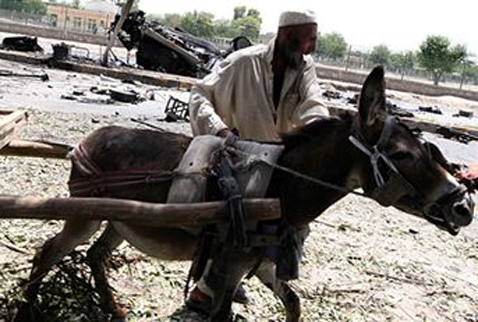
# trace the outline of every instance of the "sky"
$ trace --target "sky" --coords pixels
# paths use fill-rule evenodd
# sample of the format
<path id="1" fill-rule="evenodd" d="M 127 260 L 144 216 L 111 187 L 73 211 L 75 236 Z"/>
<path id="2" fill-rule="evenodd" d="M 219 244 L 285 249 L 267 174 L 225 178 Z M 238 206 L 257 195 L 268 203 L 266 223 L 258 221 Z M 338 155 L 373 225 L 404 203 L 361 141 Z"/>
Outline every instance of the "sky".
<path id="1" fill-rule="evenodd" d="M 444 0 L 397 0 L 393 1 L 381 0 L 348 0 L 311 1 L 299 0 L 286 1 L 278 0 L 273 1 L 255 0 L 176 0 L 172 1 L 140 0 L 139 5 L 141 9 L 148 13 L 160 14 L 169 13 L 183 13 L 196 10 L 209 12 L 215 15 L 215 19 L 232 19 L 234 7 L 242 5 L 259 10 L 263 19 L 261 32 L 276 32 L 277 24 L 281 11 L 294 10 L 310 9 L 316 12 L 318 19 L 319 32 L 324 33 L 337 32 L 343 35 L 347 43 L 360 50 L 371 50 L 375 45 L 385 44 L 393 51 L 418 50 L 421 43 L 430 35 L 442 35 L 448 37 L 453 45 L 462 44 L 466 46 L 469 52 L 478 55 L 478 0 L 456 0 L 452 1 Z"/>

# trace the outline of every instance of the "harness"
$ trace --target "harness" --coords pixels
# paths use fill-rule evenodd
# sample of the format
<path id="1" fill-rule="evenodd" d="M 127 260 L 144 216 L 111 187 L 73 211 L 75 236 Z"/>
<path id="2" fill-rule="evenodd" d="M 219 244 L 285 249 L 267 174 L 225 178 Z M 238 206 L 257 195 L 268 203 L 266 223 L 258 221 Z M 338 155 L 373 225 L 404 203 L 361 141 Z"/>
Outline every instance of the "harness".
<path id="1" fill-rule="evenodd" d="M 380 137 L 376 145 L 370 146 L 366 143 L 353 135 L 349 136 L 349 140 L 352 144 L 369 157 L 373 171 L 376 188 L 366 197 L 370 197 L 384 206 L 389 206 L 404 197 L 407 197 L 409 202 L 414 204 L 424 210 L 424 217 L 433 224 L 445 227 L 451 234 L 456 235 L 458 232 L 455 227 L 451 227 L 446 218 L 438 217 L 432 214 L 445 210 L 448 214 L 454 201 L 461 199 L 468 191 L 465 185 L 459 185 L 450 192 L 433 201 L 427 203 L 425 199 L 415 188 L 399 171 L 395 166 L 393 162 L 384 151 L 390 140 L 393 129 L 397 124 L 397 118 L 393 116 L 388 116 L 385 121 Z M 382 170 L 385 169 L 386 175 Z"/>
<path id="2" fill-rule="evenodd" d="M 423 199 L 411 183 L 408 182 L 399 171 L 384 151 L 390 140 L 393 130 L 397 123 L 396 117 L 389 115 L 385 121 L 383 129 L 377 144 L 372 147 L 365 143 L 363 139 L 359 139 L 353 135 L 349 135 L 349 140 L 352 144 L 369 157 L 372 169 L 376 187 L 369 195 L 382 205 L 388 207 L 406 195 L 410 196 L 422 205 Z M 382 173 L 384 169 L 388 174 Z"/>
<path id="3" fill-rule="evenodd" d="M 77 195 L 83 195 L 87 194 L 92 196 L 99 195 L 103 192 L 110 190 L 126 189 L 144 185 L 152 185 L 172 180 L 175 175 L 174 171 L 156 170 L 137 170 L 115 171 L 104 171 L 90 158 L 82 144 L 78 144 L 70 155 L 72 161 L 84 176 L 69 181 L 68 185 L 71 193 Z"/>

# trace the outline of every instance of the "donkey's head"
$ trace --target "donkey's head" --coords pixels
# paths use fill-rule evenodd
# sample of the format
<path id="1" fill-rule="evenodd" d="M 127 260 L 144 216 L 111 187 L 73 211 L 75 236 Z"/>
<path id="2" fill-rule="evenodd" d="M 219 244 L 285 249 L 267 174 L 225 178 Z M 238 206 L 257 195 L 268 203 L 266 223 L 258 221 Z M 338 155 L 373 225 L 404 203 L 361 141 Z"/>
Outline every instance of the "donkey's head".
<path id="1" fill-rule="evenodd" d="M 348 139 L 370 159 L 360 170 L 360 178 L 364 191 L 384 206 L 392 205 L 404 211 L 424 218 L 430 222 L 454 235 L 458 234 L 459 228 L 470 224 L 473 217 L 474 204 L 465 186 L 459 184 L 443 165 L 443 160 L 438 160 L 435 153 L 430 153 L 430 149 L 405 125 L 393 116 L 388 115 L 385 106 L 385 90 L 384 71 L 382 67 L 376 67 L 367 78 L 362 89 L 359 102 L 359 117 L 355 127 L 354 134 Z"/>

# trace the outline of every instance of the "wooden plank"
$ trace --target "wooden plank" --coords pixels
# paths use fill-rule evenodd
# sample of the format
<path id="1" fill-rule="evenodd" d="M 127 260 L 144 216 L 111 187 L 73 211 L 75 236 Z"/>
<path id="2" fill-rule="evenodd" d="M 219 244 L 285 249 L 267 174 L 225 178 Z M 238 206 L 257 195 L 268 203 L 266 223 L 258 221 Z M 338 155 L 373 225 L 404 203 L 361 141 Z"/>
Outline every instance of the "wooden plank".
<path id="1" fill-rule="evenodd" d="M 120 221 L 152 226 L 202 225 L 206 224 L 227 222 L 229 217 L 229 211 L 227 202 L 207 202 L 184 204 L 161 204 L 119 199 L 103 198 L 53 198 L 23 197 L 0 197 L 0 218 L 35 219 L 52 219 L 65 220 L 74 218 L 76 220 L 105 220 Z M 279 199 L 245 199 L 244 206 L 246 220 L 268 220 L 280 218 L 281 212 Z"/>
<path id="2" fill-rule="evenodd" d="M 21 132 L 21 130 L 26 122 L 27 115 L 25 111 L 13 111 L 6 115 L 7 111 L 3 111 L 4 113 L 2 117 L 0 117 L 0 150 L 5 146 L 17 135 Z"/>
<path id="3" fill-rule="evenodd" d="M 14 139 L 10 141 L 10 143 L 0 150 L 0 155 L 20 156 L 25 157 L 55 158 L 56 159 L 67 159 L 67 154 L 73 147 L 66 144 L 48 143 L 50 142 L 22 140 Z"/>

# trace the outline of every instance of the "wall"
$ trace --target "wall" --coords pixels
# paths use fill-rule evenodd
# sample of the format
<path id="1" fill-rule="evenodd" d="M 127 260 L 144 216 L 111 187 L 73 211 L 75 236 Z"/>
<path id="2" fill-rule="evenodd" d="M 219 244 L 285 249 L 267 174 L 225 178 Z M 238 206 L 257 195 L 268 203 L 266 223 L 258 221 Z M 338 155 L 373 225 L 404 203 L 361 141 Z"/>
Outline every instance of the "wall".
<path id="1" fill-rule="evenodd" d="M 56 28 L 67 30 L 75 29 L 78 31 L 93 33 L 105 33 L 109 28 L 114 19 L 115 13 L 108 13 L 96 11 L 79 10 L 63 6 L 47 5 L 47 15 L 55 18 L 53 20 Z"/>
<path id="2" fill-rule="evenodd" d="M 11 23 L 2 22 L 0 25 L 0 32 L 6 32 L 16 34 L 39 37 L 63 40 L 82 42 L 86 43 L 102 45 L 106 45 L 107 41 L 106 36 L 102 35 L 97 35 L 81 33 L 77 32 L 65 31 L 58 29 L 47 28 L 29 25 L 9 24 Z M 118 40 L 115 42 L 115 46 L 123 46 Z"/>
<path id="3" fill-rule="evenodd" d="M 414 93 L 423 95 L 434 96 L 446 96 L 450 95 L 471 100 L 478 101 L 478 91 L 462 90 L 439 85 L 435 85 L 412 81 L 387 78 L 387 89 Z M 366 73 L 362 73 L 351 71 L 347 71 L 340 69 L 321 65 L 316 68 L 318 77 L 322 79 L 326 79 L 358 84 L 360 85 L 364 82 L 367 75 Z"/>

